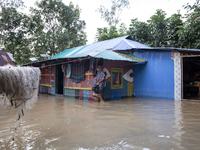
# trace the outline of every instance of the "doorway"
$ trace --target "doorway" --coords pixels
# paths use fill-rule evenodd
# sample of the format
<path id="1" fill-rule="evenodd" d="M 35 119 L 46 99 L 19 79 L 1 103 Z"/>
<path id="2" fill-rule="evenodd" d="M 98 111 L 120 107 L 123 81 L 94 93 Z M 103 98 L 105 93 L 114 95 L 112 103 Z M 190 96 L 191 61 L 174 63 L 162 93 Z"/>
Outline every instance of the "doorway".
<path id="1" fill-rule="evenodd" d="M 56 94 L 64 95 L 63 94 L 63 87 L 64 89 L 63 85 L 63 81 L 64 75 L 62 71 L 61 65 L 57 65 L 56 68 Z"/>
<path id="2" fill-rule="evenodd" d="M 200 100 L 200 57 L 183 57 L 183 98 L 186 99 Z"/>

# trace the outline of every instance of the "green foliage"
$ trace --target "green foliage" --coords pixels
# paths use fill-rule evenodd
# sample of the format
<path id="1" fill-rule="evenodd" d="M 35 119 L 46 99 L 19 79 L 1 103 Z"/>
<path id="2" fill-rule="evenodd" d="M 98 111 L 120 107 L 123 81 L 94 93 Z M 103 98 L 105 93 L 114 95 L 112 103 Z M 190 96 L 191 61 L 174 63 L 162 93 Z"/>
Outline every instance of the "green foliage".
<path id="1" fill-rule="evenodd" d="M 0 48 L 4 47 L 3 46 L 3 40 L 5 40 L 5 36 L 3 36 L 4 33 L 3 32 L 8 29 L 8 23 L 10 22 L 17 21 L 17 20 L 18 19 L 14 18 L 15 20 L 13 20 L 13 14 L 16 14 L 16 8 L 23 7 L 24 5 L 23 6 L 23 1 L 21 0 L 0 0 Z M 12 24 L 11 22 L 10 25 Z"/>
<path id="2" fill-rule="evenodd" d="M 29 57 L 37 57 L 45 53 L 52 55 L 56 54 L 66 49 L 86 44 L 86 35 L 84 31 L 86 23 L 80 19 L 81 10 L 78 6 L 74 6 L 70 1 L 69 5 L 65 5 L 61 0 L 42 0 L 36 2 L 36 7 L 30 9 L 30 16 L 26 15 L 17 11 L 17 8 L 24 6 L 22 0 L 0 0 L 1 11 L 0 12 L 0 48 L 12 53 L 17 64 L 21 64 L 30 62 Z M 117 29 L 116 25 L 120 23 L 120 15 L 123 9 L 129 7 L 129 0 L 112 0 L 112 5 L 110 11 L 101 5 L 98 11 L 101 13 L 101 17 L 105 19 L 109 25 L 109 27 L 101 28 L 97 28 L 96 41 L 106 40 L 130 34 L 133 38 L 135 40 L 141 43 L 154 47 L 167 47 L 200 48 L 200 6 L 199 8 L 200 0 L 198 0 L 192 5 L 188 4 L 183 7 L 188 10 L 185 16 L 185 23 L 182 19 L 183 17 L 179 14 L 174 14 L 170 17 L 166 19 L 166 12 L 160 9 L 156 10 L 155 14 L 151 16 L 147 22 L 142 22 L 137 19 L 132 19 L 128 30 L 126 26 L 123 22 Z"/>
<path id="3" fill-rule="evenodd" d="M 165 11 L 161 10 L 162 9 L 157 9 L 155 14 L 149 18 L 151 19 L 147 21 L 149 23 L 149 27 L 151 36 L 151 45 L 155 47 L 163 47 L 167 46 L 167 26 L 166 15 Z"/>
<path id="4" fill-rule="evenodd" d="M 0 18 L 1 27 L 0 38 L 1 36 L 2 45 L 4 45 L 4 50 L 8 51 L 13 54 L 13 56 L 17 64 L 21 64 L 27 62 L 29 62 L 29 56 L 31 55 L 31 51 L 29 48 L 30 41 L 28 38 L 28 31 L 26 23 L 28 22 L 29 18 L 28 16 L 22 13 L 17 12 L 16 8 L 11 7 L 7 7 L 7 8 L 2 7 L 2 12 L 0 13 L 1 19 Z"/>
<path id="5" fill-rule="evenodd" d="M 131 35 L 132 35 L 133 39 L 139 42 L 147 45 L 153 47 L 182 47 L 182 42 L 181 42 L 179 33 L 182 26 L 184 24 L 182 20 L 182 16 L 179 14 L 173 14 L 171 17 L 167 18 L 166 19 L 166 14 L 163 10 L 159 9 L 157 9 L 155 14 L 151 16 L 147 23 L 145 22 L 138 21 L 138 19 L 132 19 L 130 24 L 128 33 Z"/>
<path id="6" fill-rule="evenodd" d="M 186 5 L 183 5 L 184 9 L 187 9 L 188 12 L 194 10 L 199 7 L 200 1 L 200 0 L 196 0 L 196 2 L 192 5 L 191 6 L 188 2 Z"/>
<path id="7" fill-rule="evenodd" d="M 200 49 L 200 16 L 199 18 L 200 14 L 199 0 L 197 0 L 195 4 L 191 5 L 188 4 L 184 6 L 188 11 L 188 12 L 185 17 L 186 19 L 185 23 L 181 27 L 179 33 L 180 39 L 182 43 L 182 46 L 186 48 L 196 48 Z"/>
<path id="8" fill-rule="evenodd" d="M 103 28 L 97 28 L 96 41 L 100 41 L 116 38 L 122 36 L 127 35 L 127 29 L 124 23 L 123 22 L 120 26 L 120 28 L 118 31 L 117 28 L 115 26 L 111 26 L 110 28 L 105 27 Z"/>
<path id="9" fill-rule="evenodd" d="M 51 56 L 68 48 L 74 47 L 86 44 L 86 35 L 84 31 L 83 31 L 85 27 L 85 22 L 79 19 L 80 15 L 80 10 L 78 6 L 75 7 L 71 2 L 68 6 L 63 3 L 62 1 L 58 0 L 43 0 L 41 1 L 36 3 L 37 8 L 33 9 L 33 7 L 31 10 L 32 14 L 31 16 L 33 25 L 37 30 L 34 31 L 32 35 L 34 37 L 33 40 L 34 47 L 33 50 L 35 55 L 37 56 L 42 53 L 47 53 L 51 55 Z"/>
<path id="10" fill-rule="evenodd" d="M 121 18 L 119 18 L 124 8 L 129 8 L 129 0 L 112 0 L 112 4 L 110 12 L 105 6 L 101 5 L 99 9 L 98 10 L 101 15 L 101 19 L 102 17 L 109 25 L 110 26 L 115 26 L 119 23 L 120 19 Z"/>
<path id="11" fill-rule="evenodd" d="M 183 25 L 182 16 L 179 14 L 174 14 L 170 17 L 166 19 L 166 14 L 164 10 L 158 9 L 155 14 L 151 16 L 149 20 L 146 22 L 142 22 L 137 19 L 132 19 L 128 29 L 126 28 L 125 24 L 121 24 L 119 29 L 118 29 L 114 26 L 110 26 L 110 28 L 98 28 L 96 37 L 97 41 L 100 41 L 115 38 L 121 36 L 127 35 L 128 34 L 132 36 L 135 41 L 154 47 L 181 47 L 183 46 L 183 42 L 181 41 L 180 34 L 180 29 L 181 31 Z"/>
<path id="12" fill-rule="evenodd" d="M 148 45 L 151 43 L 150 36 L 151 38 L 150 34 L 150 30 L 149 27 L 147 23 L 138 21 L 137 17 L 136 19 L 132 19 L 131 22 L 131 24 L 130 24 L 128 33 L 132 36 L 135 41 Z"/>
<path id="13" fill-rule="evenodd" d="M 120 37 L 121 36 L 127 35 L 128 30 L 125 24 L 123 23 L 121 23 L 119 30 Z"/>
<path id="14" fill-rule="evenodd" d="M 157 9 L 155 14 L 151 16 L 149 20 L 146 22 L 142 22 L 137 19 L 132 19 L 128 30 L 125 25 L 126 24 L 121 24 L 119 30 L 114 26 L 109 27 L 111 28 L 98 28 L 96 37 L 97 41 L 100 41 L 118 37 L 123 36 L 128 34 L 132 36 L 135 41 L 154 47 L 181 47 L 182 43 L 180 41 L 179 32 L 184 22 L 180 19 L 183 17 L 179 14 L 174 14 L 170 17 L 166 19 L 166 14 L 163 10 L 159 9 Z"/>
<path id="15" fill-rule="evenodd" d="M 169 18 L 167 20 L 168 24 L 167 28 L 168 32 L 167 34 L 168 36 L 167 43 L 168 41 L 168 46 L 171 47 L 181 47 L 183 46 L 181 40 L 180 42 L 179 32 L 181 28 L 182 25 L 183 27 L 183 22 L 181 18 L 182 18 L 181 14 L 174 14 Z"/>
<path id="16" fill-rule="evenodd" d="M 23 1 L 21 0 L 0 0 L 0 7 L 4 7 L 5 8 L 10 7 L 17 8 L 25 6 L 23 5 Z"/>
<path id="17" fill-rule="evenodd" d="M 42 0 L 36 2 L 36 7 L 30 9 L 31 14 L 28 16 L 22 13 L 18 12 L 16 8 L 23 6 L 23 2 L 20 0 L 11 1 L 13 0 L 5 0 L 0 2 L 1 6 L 0 19 L 0 33 L 1 47 L 5 50 L 11 52 L 17 64 L 21 64 L 30 62 L 29 57 L 37 57 L 41 54 L 47 53 L 51 55 L 57 54 L 65 49 L 82 45 L 86 45 L 86 35 L 84 31 L 85 27 L 85 22 L 79 19 L 80 17 L 80 10 L 78 6 L 74 6 L 70 1 L 69 5 L 65 5 L 61 0 Z"/>

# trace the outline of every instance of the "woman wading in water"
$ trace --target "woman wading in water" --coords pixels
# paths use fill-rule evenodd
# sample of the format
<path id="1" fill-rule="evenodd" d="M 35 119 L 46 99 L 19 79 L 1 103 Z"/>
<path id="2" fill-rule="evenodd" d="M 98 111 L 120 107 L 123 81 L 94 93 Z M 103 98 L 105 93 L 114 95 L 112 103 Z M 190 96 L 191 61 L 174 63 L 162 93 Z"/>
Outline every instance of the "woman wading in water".
<path id="1" fill-rule="evenodd" d="M 100 99 L 101 102 L 105 102 L 102 97 L 104 93 L 104 87 L 106 86 L 106 82 L 105 75 L 101 66 L 98 66 L 97 69 L 97 73 L 95 77 L 94 86 L 99 85 L 99 93 L 98 94 L 94 92 L 94 96 Z"/>

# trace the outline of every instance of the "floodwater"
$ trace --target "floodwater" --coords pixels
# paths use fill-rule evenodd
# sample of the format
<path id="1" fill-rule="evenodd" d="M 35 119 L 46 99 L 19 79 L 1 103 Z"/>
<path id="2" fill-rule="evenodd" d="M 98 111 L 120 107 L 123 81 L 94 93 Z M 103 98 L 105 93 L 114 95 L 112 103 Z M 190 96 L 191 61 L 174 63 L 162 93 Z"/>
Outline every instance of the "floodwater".
<path id="1" fill-rule="evenodd" d="M 140 150 L 163 150 L 178 149 L 195 150 L 200 149 L 200 101 L 180 101 L 138 98 L 127 98 L 120 100 L 115 100 L 104 103 L 99 103 L 81 100 L 77 100 L 68 98 L 39 94 L 37 104 L 29 111 L 25 111 L 25 116 L 18 121 L 16 121 L 15 112 L 16 110 L 8 108 L 0 108 L 0 149 L 14 149 L 25 150 L 36 149 L 43 150 L 47 149 L 66 150 L 83 150 L 87 149 L 92 150 L 119 150 L 127 150 L 131 149 Z M 20 126 L 15 129 L 18 124 Z"/>

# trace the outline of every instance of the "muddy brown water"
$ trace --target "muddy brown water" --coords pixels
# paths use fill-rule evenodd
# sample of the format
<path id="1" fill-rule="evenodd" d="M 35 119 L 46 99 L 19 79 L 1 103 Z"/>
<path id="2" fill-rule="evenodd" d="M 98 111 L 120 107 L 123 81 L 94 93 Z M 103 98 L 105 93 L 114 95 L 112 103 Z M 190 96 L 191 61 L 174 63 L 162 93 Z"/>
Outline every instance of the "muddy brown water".
<path id="1" fill-rule="evenodd" d="M 20 121 L 16 121 L 15 112 L 16 110 L 8 108 L 0 108 L 0 149 L 15 149 L 24 150 L 37 149 L 41 150 L 45 149 L 68 150 L 83 150 L 87 149 L 91 150 L 95 149 L 106 150 L 122 150 L 126 149 L 145 150 L 164 150 L 175 149 L 200 150 L 200 101 L 181 101 L 165 100 L 141 98 L 127 98 L 120 100 L 107 101 L 105 104 L 81 100 L 77 100 L 68 98 L 39 94 L 37 103 L 31 110 L 25 112 L 25 116 Z M 15 131 L 14 127 L 20 125 Z"/>

